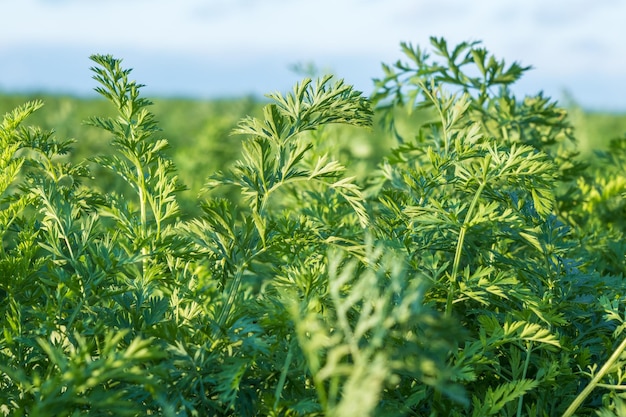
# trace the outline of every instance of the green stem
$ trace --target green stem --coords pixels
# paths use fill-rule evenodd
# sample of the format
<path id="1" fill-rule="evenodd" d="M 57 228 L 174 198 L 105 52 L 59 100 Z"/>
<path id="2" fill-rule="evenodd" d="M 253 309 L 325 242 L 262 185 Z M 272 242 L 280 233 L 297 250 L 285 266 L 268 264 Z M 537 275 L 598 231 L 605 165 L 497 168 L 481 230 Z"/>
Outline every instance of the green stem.
<path id="1" fill-rule="evenodd" d="M 277 411 L 277 409 L 279 402 L 285 383 L 288 372 L 293 356 L 293 350 L 294 340 L 292 339 L 289 345 L 289 348 L 287 354 L 279 380 L 276 388 L 275 393 L 274 411 Z"/>
<path id="2" fill-rule="evenodd" d="M 600 381 L 619 358 L 624 350 L 626 349 L 626 338 L 625 338 L 600 370 L 580 394 L 575 399 L 570 405 L 564 413 L 562 417 L 571 417 L 584 401 L 589 394 L 593 391 Z"/>
<path id="3" fill-rule="evenodd" d="M 522 375 L 522 379 L 526 378 L 530 362 L 532 350 L 530 343 L 526 345 L 526 359 L 524 365 L 523 373 Z M 517 414 L 516 415 L 517 417 L 521 417 L 522 415 L 523 399 L 524 395 L 521 395 L 518 400 Z"/>
<path id="4" fill-rule="evenodd" d="M 262 248 L 254 253 L 238 267 L 228 290 L 228 296 L 226 302 L 221 310 L 217 320 L 220 331 L 224 326 L 234 304 L 241 285 L 243 275 L 246 270 L 253 259 L 264 252 L 265 252 L 266 248 Z"/>
<path id="5" fill-rule="evenodd" d="M 461 258 L 466 232 L 468 228 L 468 224 L 472 218 L 474 210 L 478 202 L 480 196 L 486 185 L 486 182 L 481 182 L 477 190 L 469 207 L 459 232 L 459 237 L 457 243 L 451 276 L 450 277 L 450 283 L 451 285 L 449 289 L 445 313 L 448 317 L 451 315 L 454 293 L 455 286 Z"/>
<path id="6" fill-rule="evenodd" d="M 134 155 L 133 154 L 132 162 L 135 166 L 137 177 L 137 188 L 139 201 L 140 213 L 141 240 L 146 239 L 148 232 L 147 218 L 146 195 L 147 194 L 146 185 L 142 164 L 140 158 Z M 147 248 L 142 243 L 141 252 L 142 257 L 141 266 L 141 275 L 142 281 L 145 276 L 148 261 L 147 256 L 149 252 Z M 133 132 L 131 130 L 131 136 L 134 136 Z"/>
<path id="7" fill-rule="evenodd" d="M 233 304 L 234 304 L 237 293 L 238 293 L 243 274 L 247 266 L 247 263 L 244 263 L 241 267 L 237 269 L 230 287 L 228 293 L 228 297 L 219 315 L 217 320 L 220 331 L 226 322 L 227 317 L 230 315 L 230 311 Z"/>
<path id="8" fill-rule="evenodd" d="M 444 139 L 444 145 L 445 155 L 448 155 L 449 151 L 449 141 L 447 127 L 447 121 L 443 110 L 440 102 L 431 91 L 427 88 L 425 84 L 419 81 L 419 84 L 424 93 L 433 104 L 437 111 L 441 120 L 442 126 L 442 135 Z"/>

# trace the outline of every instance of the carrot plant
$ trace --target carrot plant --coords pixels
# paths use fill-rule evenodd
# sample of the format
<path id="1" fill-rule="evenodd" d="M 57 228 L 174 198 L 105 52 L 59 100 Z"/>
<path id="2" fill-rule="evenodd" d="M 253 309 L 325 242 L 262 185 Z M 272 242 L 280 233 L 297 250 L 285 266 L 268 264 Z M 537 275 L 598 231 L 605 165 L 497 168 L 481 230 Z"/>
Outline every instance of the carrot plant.
<path id="1" fill-rule="evenodd" d="M 0 414 L 13 416 L 138 415 L 191 416 L 486 416 L 623 415 L 624 285 L 624 138 L 614 140 L 600 172 L 576 160 L 575 135 L 564 110 L 542 94 L 518 100 L 509 88 L 529 68 L 497 60 L 477 43 L 463 43 L 451 49 L 443 39 L 432 38 L 433 59 L 426 50 L 402 43 L 406 60 L 385 66 L 370 98 L 331 76 L 302 80 L 287 94 L 272 93 L 261 115 L 243 119 L 233 133 L 242 138 L 240 158 L 229 167 L 209 175 L 192 214 L 179 205 L 182 184 L 150 102 L 119 60 L 107 55 L 92 55 L 96 91 L 113 106 L 114 116 L 93 116 L 86 123 L 109 139 L 102 152 L 79 163 L 68 162 L 73 142 L 27 124 L 29 116 L 44 104 L 31 101 L 5 115 L 0 126 L 0 315 Z M 354 177 L 332 135 L 371 129 L 377 122 L 395 144 L 366 175 Z M 115 190 L 100 181 L 117 176 Z"/>

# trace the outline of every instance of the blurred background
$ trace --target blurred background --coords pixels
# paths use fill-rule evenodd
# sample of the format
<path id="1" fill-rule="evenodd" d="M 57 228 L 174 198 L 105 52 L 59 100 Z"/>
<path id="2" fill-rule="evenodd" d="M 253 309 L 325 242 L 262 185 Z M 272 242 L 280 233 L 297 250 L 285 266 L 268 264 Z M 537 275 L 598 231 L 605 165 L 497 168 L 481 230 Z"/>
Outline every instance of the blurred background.
<path id="1" fill-rule="evenodd" d="M 402 58 L 399 45 L 402 40 L 428 48 L 430 36 L 445 37 L 450 46 L 462 41 L 482 41 L 484 47 L 508 63 L 515 61 L 534 67 L 517 85 L 515 92 L 520 95 L 542 92 L 562 102 L 572 102 L 589 111 L 626 112 L 626 2 L 621 0 L 536 0 L 514 1 L 490 0 L 471 1 L 461 0 L 176 0 L 0 0 L 0 93 L 44 92 L 89 96 L 96 83 L 91 79 L 89 54 L 108 53 L 124 60 L 125 67 L 134 68 L 133 77 L 146 85 L 143 93 L 150 96 L 209 99 L 248 96 L 261 96 L 269 92 L 287 90 L 303 76 L 293 66 L 314 66 L 323 72 L 332 72 L 368 95 L 373 89 L 372 78 L 382 77 L 381 62 L 390 63 Z"/>

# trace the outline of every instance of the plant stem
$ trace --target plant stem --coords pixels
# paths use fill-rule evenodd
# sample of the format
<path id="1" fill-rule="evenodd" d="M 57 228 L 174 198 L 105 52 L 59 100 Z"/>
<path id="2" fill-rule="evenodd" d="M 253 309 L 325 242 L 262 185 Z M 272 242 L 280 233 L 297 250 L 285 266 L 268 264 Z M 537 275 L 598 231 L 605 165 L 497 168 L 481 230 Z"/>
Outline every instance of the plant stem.
<path id="1" fill-rule="evenodd" d="M 526 345 L 526 359 L 524 365 L 523 373 L 522 375 L 522 379 L 526 378 L 532 352 L 533 348 L 532 350 L 530 343 Z M 517 417 L 521 417 L 522 415 L 523 399 L 524 395 L 521 395 L 518 400 Z"/>
<path id="2" fill-rule="evenodd" d="M 449 141 L 447 125 L 448 125 L 447 119 L 443 109 L 440 101 L 436 98 L 434 93 L 429 90 L 423 82 L 418 82 L 418 84 L 424 93 L 427 98 L 432 102 L 439 115 L 442 125 L 442 135 L 444 139 L 444 151 L 445 155 L 449 155 Z"/>
<path id="3" fill-rule="evenodd" d="M 254 258 L 259 255 L 265 252 L 266 248 L 264 247 L 255 252 L 238 267 L 237 268 L 230 286 L 228 290 L 228 297 L 223 307 L 218 316 L 218 320 L 217 320 L 220 331 L 225 324 L 230 313 L 232 307 L 235 303 L 236 298 L 239 291 L 244 273 Z"/>
<path id="4" fill-rule="evenodd" d="M 235 301 L 236 296 L 239 290 L 240 285 L 242 278 L 244 272 L 247 267 L 247 262 L 238 268 L 234 276 L 230 287 L 228 291 L 228 296 L 226 301 L 219 315 L 217 320 L 219 329 L 221 331 L 230 313 L 231 308 Z"/>
<path id="5" fill-rule="evenodd" d="M 148 234 L 147 214 L 146 203 L 146 196 L 147 192 L 146 185 L 142 163 L 139 157 L 133 154 L 132 162 L 135 166 L 137 178 L 137 189 L 139 201 L 140 213 L 141 235 L 140 237 L 143 242 Z M 142 284 L 145 284 L 145 276 L 148 264 L 147 256 L 149 252 L 144 243 L 142 244 L 141 251 L 142 258 L 141 263 L 141 274 Z M 132 128 L 130 134 L 133 141 L 134 141 L 134 134 Z"/>
<path id="6" fill-rule="evenodd" d="M 290 343 L 281 374 L 276 388 L 275 393 L 274 411 L 276 411 L 280 400 L 288 372 L 293 356 L 293 350 L 294 340 L 292 339 Z"/>
<path id="7" fill-rule="evenodd" d="M 487 183 L 483 181 L 479 186 L 469 207 L 459 232 L 459 238 L 458 238 L 450 281 L 451 286 L 449 289 L 445 313 L 448 318 L 451 314 L 455 284 L 457 280 L 457 276 L 461 258 L 464 242 L 466 232 L 468 228 L 468 224 L 473 216 L 473 212 L 480 196 Z"/>
<path id="8" fill-rule="evenodd" d="M 571 417 L 580 406 L 586 398 L 595 388 L 611 367 L 618 359 L 626 348 L 626 338 L 625 338 L 600 370 L 594 377 L 581 393 L 577 396 L 564 413 L 562 417 Z"/>

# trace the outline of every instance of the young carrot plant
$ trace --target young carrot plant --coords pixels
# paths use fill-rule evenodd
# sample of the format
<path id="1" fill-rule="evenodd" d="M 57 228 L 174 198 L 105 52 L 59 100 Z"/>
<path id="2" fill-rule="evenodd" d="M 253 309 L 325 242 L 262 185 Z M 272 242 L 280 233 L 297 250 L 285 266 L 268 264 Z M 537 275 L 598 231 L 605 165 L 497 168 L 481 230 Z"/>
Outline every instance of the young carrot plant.
<path id="1" fill-rule="evenodd" d="M 105 55 L 93 55 L 96 91 L 111 104 L 116 115 L 90 117 L 88 125 L 104 132 L 110 141 L 105 153 L 76 164 L 67 161 L 73 143 L 25 123 L 43 103 L 30 102 L 5 115 L 0 126 L 0 316 L 0 416 L 128 415 L 201 416 L 486 416 L 623 415 L 624 405 L 624 243 L 624 138 L 613 141 L 602 171 L 593 171 L 575 159 L 575 134 L 563 109 L 542 94 L 518 100 L 509 88 L 529 68 L 499 61 L 477 43 L 462 43 L 450 50 L 444 39 L 431 39 L 437 62 L 423 49 L 401 44 L 408 61 L 385 66 L 371 99 L 331 76 L 302 80 L 287 94 L 272 93 L 260 116 L 244 118 L 233 133 L 242 138 L 240 158 L 228 168 L 209 175 L 193 215 L 182 210 L 178 196 L 183 189 L 150 103 L 118 59 Z M 397 142 L 366 175 L 350 176 L 350 163 L 333 141 L 333 134 L 367 133 L 380 120 L 387 142 Z M 96 174 L 107 169 L 121 184 L 112 191 Z"/>

